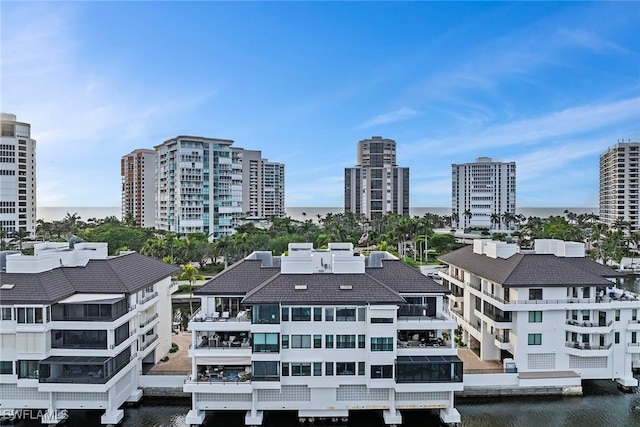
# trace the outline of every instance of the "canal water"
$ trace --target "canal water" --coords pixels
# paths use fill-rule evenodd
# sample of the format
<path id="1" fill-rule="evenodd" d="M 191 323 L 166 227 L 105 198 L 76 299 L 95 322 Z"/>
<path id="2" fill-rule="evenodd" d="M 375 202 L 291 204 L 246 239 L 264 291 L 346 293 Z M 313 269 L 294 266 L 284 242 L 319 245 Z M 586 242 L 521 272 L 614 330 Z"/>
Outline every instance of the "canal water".
<path id="1" fill-rule="evenodd" d="M 462 415 L 462 427 L 640 427 L 640 393 L 621 393 L 612 381 L 585 381 L 583 384 L 584 396 L 572 397 L 561 397 L 557 396 L 541 397 L 456 399 L 456 407 Z M 139 407 L 126 408 L 122 427 L 186 427 L 185 416 L 189 409 L 189 399 L 144 399 Z M 385 427 L 381 414 L 374 412 L 353 412 L 347 423 L 334 425 L 334 427 Z M 208 412 L 204 427 L 243 427 L 244 413 L 237 412 L 229 414 Z M 99 427 L 101 411 L 71 411 L 66 426 L 77 427 Z M 438 416 L 422 411 L 403 412 L 405 427 L 417 427 L 440 426 Z M 299 425 L 295 412 L 269 413 L 264 421 L 264 427 L 286 427 Z M 35 421 L 16 425 L 41 426 L 40 422 Z"/>

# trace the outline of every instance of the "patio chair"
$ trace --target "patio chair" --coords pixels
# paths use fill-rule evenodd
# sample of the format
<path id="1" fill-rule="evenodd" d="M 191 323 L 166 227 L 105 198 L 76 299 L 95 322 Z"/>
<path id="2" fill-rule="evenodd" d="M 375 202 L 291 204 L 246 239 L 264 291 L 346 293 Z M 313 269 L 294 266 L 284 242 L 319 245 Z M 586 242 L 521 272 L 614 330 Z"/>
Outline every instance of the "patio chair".
<path id="1" fill-rule="evenodd" d="M 222 313 L 222 319 L 227 320 L 230 318 L 230 312 L 228 311 L 226 311 Z"/>

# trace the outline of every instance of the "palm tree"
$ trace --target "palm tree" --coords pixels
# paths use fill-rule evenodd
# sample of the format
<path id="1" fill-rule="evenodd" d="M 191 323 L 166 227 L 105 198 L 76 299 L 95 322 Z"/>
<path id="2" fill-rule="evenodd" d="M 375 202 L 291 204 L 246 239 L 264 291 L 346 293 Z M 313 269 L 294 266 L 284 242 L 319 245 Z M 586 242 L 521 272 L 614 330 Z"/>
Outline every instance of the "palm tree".
<path id="1" fill-rule="evenodd" d="M 463 216 L 465 219 L 465 226 L 467 225 L 467 221 L 469 221 L 469 225 L 470 225 L 470 221 L 473 215 L 473 213 L 468 209 L 467 209 L 463 212 Z"/>
<path id="2" fill-rule="evenodd" d="M 178 280 L 185 280 L 189 281 L 190 299 L 189 298 L 190 310 L 190 317 L 193 316 L 193 307 L 192 303 L 193 291 L 193 285 L 195 281 L 206 279 L 199 272 L 197 268 L 190 263 L 188 263 L 181 267 L 181 272 L 179 276 L 178 275 Z"/>
<path id="3" fill-rule="evenodd" d="M 451 225 L 453 226 L 454 221 L 457 229 L 459 226 L 459 215 L 457 212 L 453 212 L 451 216 Z"/>
<path id="4" fill-rule="evenodd" d="M 501 217 L 500 214 L 493 212 L 490 217 L 490 221 L 492 225 L 499 225 L 501 221 Z"/>
<path id="5" fill-rule="evenodd" d="M 12 236 L 13 236 L 12 243 L 18 243 L 20 252 L 23 249 L 22 244 L 25 238 L 29 236 L 30 232 L 27 231 L 23 228 L 21 228 L 14 232 Z"/>

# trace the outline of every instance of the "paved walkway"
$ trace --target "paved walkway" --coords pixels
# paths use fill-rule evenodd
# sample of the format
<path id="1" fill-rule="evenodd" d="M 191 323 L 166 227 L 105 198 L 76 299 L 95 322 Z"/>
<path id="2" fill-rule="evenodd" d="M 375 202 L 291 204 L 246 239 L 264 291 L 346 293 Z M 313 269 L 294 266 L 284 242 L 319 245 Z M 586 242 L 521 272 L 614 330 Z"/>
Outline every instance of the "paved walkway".
<path id="1" fill-rule="evenodd" d="M 479 358 L 473 351 L 468 348 L 458 348 L 458 354 L 459 358 L 463 361 L 463 371 L 489 369 L 503 369 L 503 364 L 499 361 L 484 361 Z"/>
<path id="2" fill-rule="evenodd" d="M 179 346 L 179 350 L 174 353 L 166 353 L 163 357 L 168 355 L 169 359 L 167 362 L 160 362 L 154 366 L 149 370 L 148 374 L 167 375 L 174 373 L 175 375 L 182 374 L 186 374 L 191 371 L 191 359 L 188 354 L 190 343 L 191 345 L 191 333 L 181 332 L 182 333 L 172 335 L 172 342 Z"/>

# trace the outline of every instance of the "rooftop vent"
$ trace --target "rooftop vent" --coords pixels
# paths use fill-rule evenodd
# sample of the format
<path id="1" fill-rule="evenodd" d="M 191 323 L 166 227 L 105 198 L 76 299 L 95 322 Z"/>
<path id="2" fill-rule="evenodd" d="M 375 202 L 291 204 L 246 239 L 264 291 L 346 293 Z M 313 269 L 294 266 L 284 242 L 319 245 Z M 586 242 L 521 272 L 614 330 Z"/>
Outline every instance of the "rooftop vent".
<path id="1" fill-rule="evenodd" d="M 352 290 L 352 285 L 340 285 L 340 290 Z"/>
<path id="2" fill-rule="evenodd" d="M 295 290 L 307 290 L 307 285 L 295 285 Z"/>
<path id="3" fill-rule="evenodd" d="M 10 290 L 14 288 L 15 284 L 4 284 L 0 286 L 0 289 L 5 290 Z"/>

